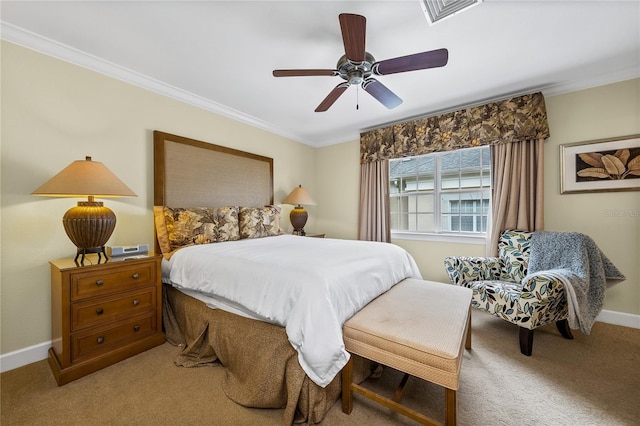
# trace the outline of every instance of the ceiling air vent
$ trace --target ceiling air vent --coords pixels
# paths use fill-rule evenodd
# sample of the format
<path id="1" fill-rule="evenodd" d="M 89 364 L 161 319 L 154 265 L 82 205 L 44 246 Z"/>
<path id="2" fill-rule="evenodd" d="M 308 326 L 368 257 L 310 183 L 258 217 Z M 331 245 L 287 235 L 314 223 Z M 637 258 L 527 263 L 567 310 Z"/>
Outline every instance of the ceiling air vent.
<path id="1" fill-rule="evenodd" d="M 482 2 L 484 0 L 419 0 L 426 17 L 430 24 L 434 24 Z"/>

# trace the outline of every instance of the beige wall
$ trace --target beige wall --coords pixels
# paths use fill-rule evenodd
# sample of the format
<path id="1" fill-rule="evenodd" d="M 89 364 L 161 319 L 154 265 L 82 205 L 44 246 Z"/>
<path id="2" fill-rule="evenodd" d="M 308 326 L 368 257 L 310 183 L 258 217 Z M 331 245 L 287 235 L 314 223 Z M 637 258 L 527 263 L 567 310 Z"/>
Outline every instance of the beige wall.
<path id="1" fill-rule="evenodd" d="M 315 195 L 315 149 L 99 74 L 3 41 L 2 45 L 1 214 L 1 353 L 7 353 L 51 340 L 50 313 L 49 260 L 75 255 L 75 248 L 64 232 L 61 221 L 66 210 L 75 205 L 78 200 L 34 197 L 30 193 L 67 165 L 88 155 L 102 162 L 137 194 L 137 198 L 103 200 L 116 213 L 118 224 L 108 245 L 153 244 L 152 187 L 152 130 L 159 130 L 272 157 L 274 161 L 274 181 L 275 202 L 279 203 L 296 185 L 301 184 Z M 315 227 L 315 208 L 309 207 L 310 219 L 307 229 L 313 231 Z M 283 225 L 290 231 L 288 216 L 289 206 L 284 206 Z"/>
<path id="2" fill-rule="evenodd" d="M 547 230 L 580 232 L 590 235 L 605 253 L 627 276 L 627 280 L 610 289 L 606 296 L 604 309 L 631 314 L 640 315 L 640 192 L 622 192 L 560 195 L 559 190 L 559 144 L 569 143 L 625 135 L 640 134 L 640 79 L 546 98 L 551 136 L 545 144 L 545 221 Z M 358 154 L 359 141 L 352 141 L 343 144 L 320 149 L 317 157 L 318 189 L 322 196 L 319 206 L 319 227 L 331 236 L 351 237 L 356 235 L 359 176 Z M 484 255 L 484 246 L 480 245 L 394 240 L 393 242 L 407 249 L 415 258 L 425 279 L 440 281 L 448 281 L 442 262 L 447 255 Z M 622 212 L 622 216 L 608 215 L 610 211 Z"/>
<path id="3" fill-rule="evenodd" d="M 89 155 L 105 164 L 138 194 L 137 198 L 104 201 L 118 216 L 118 224 L 109 245 L 152 243 L 152 130 L 159 130 L 268 156 L 274 158 L 275 202 L 279 203 L 295 185 L 307 187 L 319 205 L 308 208 L 311 216 L 306 229 L 311 232 L 325 232 L 329 237 L 356 238 L 359 185 L 358 141 L 315 149 L 6 42 L 2 42 L 1 59 L 2 97 L 1 161 L 0 296 L 0 353 L 4 354 L 50 341 L 50 317 L 49 260 L 75 255 L 75 248 L 64 233 L 61 222 L 64 212 L 76 203 L 77 199 L 53 199 L 30 196 L 32 191 L 71 162 Z M 552 137 L 547 143 L 547 179 L 546 212 L 548 229 L 581 231 L 592 235 L 608 255 L 630 278 L 609 292 L 604 308 L 639 315 L 639 217 L 604 217 L 604 206 L 630 212 L 639 208 L 640 192 L 578 195 L 558 195 L 558 144 L 640 132 L 639 79 L 631 82 L 547 98 Z M 446 280 L 442 264 L 443 257 L 452 254 L 482 255 L 483 246 L 403 241 L 394 241 L 413 253 L 425 279 Z M 288 207 L 284 205 L 283 226 L 289 231 Z"/>
<path id="4" fill-rule="evenodd" d="M 546 100 L 551 136 L 545 144 L 545 229 L 555 231 L 574 231 L 584 233 L 592 237 L 603 251 L 626 276 L 627 280 L 610 289 L 606 294 L 604 309 L 640 315 L 640 191 L 578 194 L 560 194 L 560 145 L 570 143 L 636 134 L 640 134 L 640 78 L 619 83 L 547 98 Z"/>

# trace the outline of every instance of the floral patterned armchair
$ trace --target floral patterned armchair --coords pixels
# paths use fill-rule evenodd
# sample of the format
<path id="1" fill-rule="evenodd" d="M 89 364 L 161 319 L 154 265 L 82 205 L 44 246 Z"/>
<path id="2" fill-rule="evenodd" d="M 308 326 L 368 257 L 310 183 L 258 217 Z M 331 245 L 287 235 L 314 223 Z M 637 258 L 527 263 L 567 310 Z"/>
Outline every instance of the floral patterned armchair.
<path id="1" fill-rule="evenodd" d="M 531 356 L 534 330 L 547 323 L 555 322 L 560 333 L 567 339 L 573 338 L 567 322 L 568 312 L 567 301 L 562 283 L 543 272 L 527 275 L 530 252 L 530 244 L 531 232 L 508 230 L 501 235 L 498 246 L 498 257 L 446 257 L 444 263 L 451 284 L 467 287 L 473 289 L 472 307 L 487 311 L 496 316 L 520 327 L 520 350 L 524 355 Z"/>

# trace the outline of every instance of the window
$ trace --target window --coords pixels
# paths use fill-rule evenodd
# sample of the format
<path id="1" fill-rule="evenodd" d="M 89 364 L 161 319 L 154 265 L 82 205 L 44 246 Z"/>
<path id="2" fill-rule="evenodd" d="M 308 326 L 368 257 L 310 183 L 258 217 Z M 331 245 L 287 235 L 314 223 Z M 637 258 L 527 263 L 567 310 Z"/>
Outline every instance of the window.
<path id="1" fill-rule="evenodd" d="M 487 146 L 390 160 L 390 209 L 391 229 L 394 234 L 421 234 L 472 235 L 485 236 L 487 231 L 491 184 L 491 173 L 490 150 Z"/>

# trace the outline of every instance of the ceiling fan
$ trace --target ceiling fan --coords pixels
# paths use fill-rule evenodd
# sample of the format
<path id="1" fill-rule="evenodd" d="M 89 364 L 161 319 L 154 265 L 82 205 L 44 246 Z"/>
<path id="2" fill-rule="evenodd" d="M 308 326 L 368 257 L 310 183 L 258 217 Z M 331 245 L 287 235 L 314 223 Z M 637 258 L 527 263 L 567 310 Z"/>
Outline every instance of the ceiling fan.
<path id="1" fill-rule="evenodd" d="M 318 76 L 338 76 L 345 80 L 336 86 L 314 111 L 321 112 L 328 110 L 350 85 L 361 85 L 363 89 L 385 106 L 390 109 L 397 107 L 402 103 L 401 99 L 379 81 L 372 77 L 372 75 L 384 75 L 445 66 L 448 60 L 448 50 L 444 48 L 385 60 L 378 62 L 370 53 L 365 51 L 366 25 L 366 18 L 360 15 L 352 14 L 340 14 L 339 19 L 345 51 L 345 55 L 339 59 L 335 70 L 331 69 L 295 69 L 273 70 L 273 77 Z"/>

